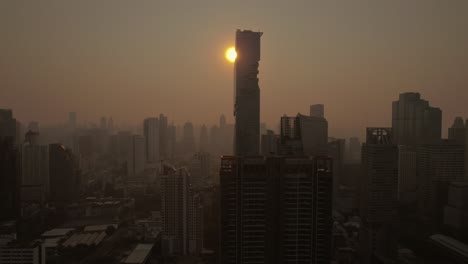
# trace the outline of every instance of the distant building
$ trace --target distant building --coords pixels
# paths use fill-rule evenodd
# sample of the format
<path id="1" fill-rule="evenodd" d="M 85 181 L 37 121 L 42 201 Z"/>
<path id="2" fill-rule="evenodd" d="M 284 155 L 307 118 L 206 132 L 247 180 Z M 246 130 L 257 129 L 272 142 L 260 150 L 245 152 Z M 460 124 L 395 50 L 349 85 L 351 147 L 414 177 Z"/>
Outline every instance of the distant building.
<path id="1" fill-rule="evenodd" d="M 350 138 L 349 139 L 348 152 L 348 156 L 347 161 L 350 163 L 360 163 L 361 161 L 361 144 L 358 137 L 352 137 Z"/>
<path id="2" fill-rule="evenodd" d="M 164 114 L 160 114 L 159 117 L 159 153 L 161 158 L 166 159 L 167 159 L 171 157 L 170 150 L 171 147 L 169 138 L 168 123 L 168 118 Z"/>
<path id="3" fill-rule="evenodd" d="M 130 141 L 130 147 L 127 160 L 127 176 L 136 176 L 140 174 L 144 171 L 145 165 L 145 140 L 143 136 L 139 135 L 132 135 Z"/>
<path id="4" fill-rule="evenodd" d="M 199 149 L 200 152 L 205 152 L 209 150 L 209 139 L 208 134 L 207 127 L 203 124 L 200 131 Z"/>
<path id="5" fill-rule="evenodd" d="M 362 226 L 360 232 L 360 247 L 361 263 L 389 263 L 396 260 L 398 252 L 397 237 L 397 223 L 398 169 L 398 146 L 392 142 L 392 135 L 391 128 L 367 128 L 367 139 L 362 148 L 363 176 L 360 196 L 361 194 L 361 212 Z"/>
<path id="6" fill-rule="evenodd" d="M 1 211 L 0 221 L 5 220 L 10 220 L 15 218 L 19 205 L 18 197 L 19 191 L 18 187 L 19 185 L 17 174 L 19 163 L 14 137 L 10 137 L 0 136 L 0 213 Z"/>
<path id="7" fill-rule="evenodd" d="M 49 197 L 50 192 L 49 163 L 49 150 L 47 145 L 40 145 L 37 143 L 39 135 L 38 132 L 29 131 L 26 135 L 26 142 L 21 147 L 20 153 L 21 159 L 21 175 L 20 179 L 21 183 L 21 201 L 30 202 L 45 203 Z"/>
<path id="8" fill-rule="evenodd" d="M 14 139 L 17 137 L 17 123 L 16 119 L 13 118 L 13 114 L 12 110 L 6 109 L 0 109 L 0 138 L 4 137 L 2 138 L 10 137 Z"/>
<path id="9" fill-rule="evenodd" d="M 278 147 L 279 149 L 280 138 L 279 140 L 279 135 L 275 135 L 273 131 L 272 130 L 268 130 L 267 129 L 266 134 L 261 135 L 261 154 L 264 155 L 277 155 L 279 154 Z"/>
<path id="10" fill-rule="evenodd" d="M 307 116 L 299 114 L 295 117 L 289 117 L 285 116 L 281 117 L 280 153 L 284 155 L 296 154 L 297 155 L 327 155 L 328 133 L 328 123 L 326 119 L 318 117 Z"/>
<path id="11" fill-rule="evenodd" d="M 310 105 L 310 116 L 315 117 L 324 118 L 324 106 L 325 105 L 321 104 Z"/>
<path id="12" fill-rule="evenodd" d="M 143 126 L 145 142 L 145 154 L 146 162 L 153 164 L 159 162 L 160 158 L 160 126 L 158 118 L 152 117 L 154 118 L 145 118 Z"/>
<path id="13" fill-rule="evenodd" d="M 183 150 L 186 155 L 190 155 L 194 153 L 195 151 L 195 141 L 194 128 L 192 123 L 190 122 L 186 122 L 184 125 L 183 132 L 183 136 L 182 140 Z"/>
<path id="14" fill-rule="evenodd" d="M 312 159 L 305 157 L 236 157 L 224 156 L 221 161 L 220 181 L 221 195 L 221 206 L 220 263 L 330 263 L 331 259 L 332 215 L 332 188 L 333 184 L 332 159 L 324 157 L 317 157 Z"/>
<path id="15" fill-rule="evenodd" d="M 190 166 L 191 181 L 193 188 L 198 189 L 206 187 L 206 182 L 209 178 L 211 170 L 211 155 L 206 152 L 198 152 L 193 155 Z"/>
<path id="16" fill-rule="evenodd" d="M 448 130 L 448 139 L 456 142 L 459 144 L 465 145 L 466 143 L 466 133 L 467 133 L 463 119 L 460 117 L 456 117 L 453 124 Z"/>
<path id="17" fill-rule="evenodd" d="M 422 100 L 419 93 L 404 93 L 399 95 L 399 100 L 393 102 L 392 109 L 392 119 L 393 141 L 399 145 L 408 145 L 431 144 L 436 143 L 441 140 L 442 120 L 442 111 L 438 108 L 431 107 L 428 101 Z"/>
<path id="18" fill-rule="evenodd" d="M 258 83 L 258 69 L 260 57 L 260 38 L 263 33 L 259 32 L 255 32 L 248 30 L 236 30 L 236 47 L 237 57 L 235 62 L 234 85 L 234 105 L 235 127 L 235 138 L 234 142 L 236 155 L 255 155 L 259 153 L 260 135 L 260 91 Z"/>
<path id="19" fill-rule="evenodd" d="M 56 204 L 66 204 L 78 198 L 80 189 L 80 180 L 78 171 L 77 162 L 70 150 L 65 148 L 62 144 L 49 144 L 49 169 L 50 191 L 50 201 Z"/>
<path id="20" fill-rule="evenodd" d="M 68 124 L 70 128 L 76 128 L 77 122 L 77 116 L 76 112 L 69 112 L 68 117 Z"/>
<path id="21" fill-rule="evenodd" d="M 418 182 L 417 173 L 417 148 L 411 146 L 399 145 L 398 168 L 398 199 L 402 204 L 409 205 L 414 205 L 417 201 Z"/>
<path id="22" fill-rule="evenodd" d="M 453 182 L 449 184 L 448 191 L 448 200 L 446 205 L 444 208 L 444 217 L 443 222 L 445 226 L 449 229 L 452 234 L 460 239 L 464 239 L 468 238 L 468 182 Z"/>

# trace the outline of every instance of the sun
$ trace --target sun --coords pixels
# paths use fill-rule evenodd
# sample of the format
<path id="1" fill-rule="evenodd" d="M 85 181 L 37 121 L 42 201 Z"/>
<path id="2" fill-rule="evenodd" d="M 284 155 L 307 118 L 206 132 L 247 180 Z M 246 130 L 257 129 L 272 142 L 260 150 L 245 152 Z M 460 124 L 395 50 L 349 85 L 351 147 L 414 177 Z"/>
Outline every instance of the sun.
<path id="1" fill-rule="evenodd" d="M 237 55 L 237 51 L 236 53 L 235 47 L 231 47 L 227 49 L 225 53 L 225 56 L 228 61 L 233 63 L 234 62 L 235 62 Z"/>

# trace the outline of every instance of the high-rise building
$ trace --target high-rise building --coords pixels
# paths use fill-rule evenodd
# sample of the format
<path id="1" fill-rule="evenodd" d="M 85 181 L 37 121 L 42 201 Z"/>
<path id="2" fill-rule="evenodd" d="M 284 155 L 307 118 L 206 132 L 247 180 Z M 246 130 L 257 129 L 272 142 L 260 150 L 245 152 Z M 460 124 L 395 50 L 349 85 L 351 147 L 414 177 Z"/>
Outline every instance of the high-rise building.
<path id="1" fill-rule="evenodd" d="M 192 123 L 191 122 L 187 122 L 184 124 L 183 133 L 183 137 L 182 142 L 184 153 L 191 155 L 192 154 L 195 152 L 195 143 L 194 128 Z"/>
<path id="2" fill-rule="evenodd" d="M 160 158 L 160 126 L 158 118 L 152 117 L 154 118 L 145 118 L 143 126 L 145 142 L 145 157 L 147 163 L 155 163 L 159 162 Z"/>
<path id="3" fill-rule="evenodd" d="M 402 145 L 398 146 L 399 150 L 398 165 L 398 199 L 400 203 L 407 205 L 412 205 L 417 202 L 417 192 L 418 188 L 417 171 L 417 149 L 413 146 L 409 146 Z"/>
<path id="4" fill-rule="evenodd" d="M 168 130 L 168 118 L 164 114 L 160 114 L 159 117 L 159 153 L 161 157 L 161 158 L 166 159 L 170 158 L 169 151 L 170 151 Z"/>
<path id="5" fill-rule="evenodd" d="M 17 152 L 15 146 L 15 142 L 14 137 L 6 137 L 0 136 L 0 212 L 2 212 L 0 217 L 0 221 L 5 220 L 9 220 L 14 219 L 17 210 L 19 205 L 18 200 L 18 187 L 19 183 L 17 177 L 17 168 L 18 164 L 17 159 Z"/>
<path id="6" fill-rule="evenodd" d="M 58 203 L 62 204 L 70 202 L 78 198 L 80 187 L 80 179 L 79 177 L 77 163 L 71 151 L 61 144 L 49 144 L 49 158 L 50 192 L 50 201 L 56 204 Z"/>
<path id="7" fill-rule="evenodd" d="M 24 144 L 21 147 L 20 153 L 21 159 L 21 175 L 20 179 L 21 183 L 21 201 L 28 202 L 32 202 L 45 203 L 49 197 L 50 192 L 49 177 L 49 150 L 47 145 L 39 145 L 37 139 L 39 136 L 39 132 L 28 131 L 25 136 L 26 140 Z"/>
<path id="8" fill-rule="evenodd" d="M 331 263 L 332 208 L 332 159 L 325 157 L 308 158 L 304 157 L 234 157 L 224 156 L 221 161 L 220 181 L 221 195 L 221 212 L 220 263 Z"/>
<path id="9" fill-rule="evenodd" d="M 200 131 L 200 132 L 199 151 L 202 152 L 208 151 L 209 147 L 209 139 L 208 134 L 207 127 L 203 124 Z"/>
<path id="10" fill-rule="evenodd" d="M 399 100 L 392 103 L 392 119 L 393 141 L 399 145 L 408 145 L 431 144 L 436 143 L 441 140 L 442 117 L 442 111 L 438 108 L 431 107 L 428 101 L 422 100 L 419 93 L 404 93 L 399 95 Z"/>
<path id="11" fill-rule="evenodd" d="M 310 116 L 315 117 L 324 118 L 324 106 L 325 105 L 321 104 L 310 105 Z"/>
<path id="12" fill-rule="evenodd" d="M 10 137 L 14 139 L 17 137 L 16 129 L 17 127 L 16 119 L 13 118 L 13 114 L 12 110 L 6 109 L 0 109 L 0 137 Z"/>
<path id="13" fill-rule="evenodd" d="M 209 153 L 205 152 L 196 152 L 192 158 L 190 166 L 191 181 L 192 185 L 195 189 L 197 189 L 205 187 L 206 180 L 209 179 L 211 168 L 211 157 Z"/>
<path id="14" fill-rule="evenodd" d="M 258 69 L 260 57 L 260 38 L 263 33 L 259 32 L 255 32 L 248 30 L 236 30 L 236 40 L 235 45 L 237 56 L 235 63 L 234 90 L 235 90 L 234 101 L 235 131 L 235 137 L 234 141 L 236 155 L 254 155 L 259 153 L 260 135 L 260 91 L 258 81 Z"/>
<path id="15" fill-rule="evenodd" d="M 421 213 L 431 219 L 435 225 L 440 225 L 442 221 L 442 211 L 447 202 L 447 196 L 448 186 L 450 182 L 457 182 L 466 181 L 464 163 L 465 150 L 464 146 L 448 140 L 438 144 L 419 146 L 417 150 L 417 170 L 419 182 L 419 188 L 420 192 L 418 193 L 420 205 Z"/>
<path id="16" fill-rule="evenodd" d="M 171 125 L 168 126 L 167 131 L 167 147 L 166 158 L 171 159 L 173 159 L 175 154 L 176 142 L 176 126 L 171 124 Z"/>
<path id="17" fill-rule="evenodd" d="M 361 159 L 361 144 L 358 137 L 351 137 L 350 139 L 349 137 L 348 154 L 348 162 L 353 163 L 360 163 Z"/>
<path id="18" fill-rule="evenodd" d="M 271 130 L 267 130 L 266 134 L 261 135 L 261 154 L 266 156 L 269 155 L 275 155 L 279 154 L 278 150 L 279 142 L 279 135 L 273 134 L 275 133 Z"/>
<path id="19" fill-rule="evenodd" d="M 462 117 L 456 117 L 453 124 L 448 130 L 448 139 L 464 145 L 466 140 L 466 130 L 464 122 Z"/>
<path id="20" fill-rule="evenodd" d="M 140 174 L 144 171 L 145 165 L 145 140 L 143 136 L 139 135 L 133 135 L 130 139 L 130 146 L 127 159 L 127 176 L 136 176 Z"/>
<path id="21" fill-rule="evenodd" d="M 281 117 L 280 151 L 282 154 L 316 155 L 327 155 L 328 131 L 328 121 L 324 118 L 309 116 L 299 114 L 295 117 L 289 117 L 285 116 Z"/>
<path id="22" fill-rule="evenodd" d="M 188 171 L 184 168 L 175 168 L 163 163 L 162 168 L 161 189 L 162 193 L 161 198 L 161 213 L 163 225 L 163 240 L 173 242 L 171 255 L 187 255 L 197 253 L 202 248 L 201 226 L 202 222 L 200 209 L 202 211 L 200 200 L 192 192 L 190 184 L 190 176 Z"/>
<path id="23" fill-rule="evenodd" d="M 450 182 L 448 189 L 448 200 L 446 205 L 444 208 L 444 224 L 457 238 L 462 239 L 466 238 L 468 235 L 468 182 Z"/>
<path id="24" fill-rule="evenodd" d="M 397 229 L 397 201 L 398 179 L 398 146 L 392 142 L 391 128 L 367 128 L 367 139 L 362 148 L 363 174 L 361 190 L 361 212 L 362 226 L 360 231 L 361 255 L 361 263 L 389 263 L 396 260 L 398 247 L 396 231 Z"/>

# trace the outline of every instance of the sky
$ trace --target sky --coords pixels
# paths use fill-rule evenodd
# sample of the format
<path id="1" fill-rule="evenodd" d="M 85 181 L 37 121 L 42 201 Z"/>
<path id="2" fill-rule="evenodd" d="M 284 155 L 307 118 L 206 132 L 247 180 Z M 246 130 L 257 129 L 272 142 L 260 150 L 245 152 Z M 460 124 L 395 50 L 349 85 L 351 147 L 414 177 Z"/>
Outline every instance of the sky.
<path id="1" fill-rule="evenodd" d="M 323 103 L 331 137 L 364 136 L 366 126 L 391 126 L 391 103 L 403 92 L 419 92 L 430 104 L 443 110 L 443 134 L 456 116 L 468 117 L 468 0 L 307 0 L 303 1 L 265 0 L 252 1 L 194 0 L 82 0 L 78 1 L 46 0 L 36 1 L 0 0 L 0 108 L 12 108 L 16 118 L 25 122 L 36 120 L 42 123 L 66 122 L 68 111 L 77 111 L 79 120 L 97 121 L 100 116 L 112 116 L 116 123 L 138 124 L 146 117 L 165 113 L 175 123 L 191 122 L 214 124 L 222 113 L 233 123 L 233 65 L 224 58 L 224 51 L 233 45 L 236 29 L 249 29 L 263 32 L 260 63 L 261 119 L 271 127 L 276 127 L 282 115 L 308 114 L 310 104 Z"/>

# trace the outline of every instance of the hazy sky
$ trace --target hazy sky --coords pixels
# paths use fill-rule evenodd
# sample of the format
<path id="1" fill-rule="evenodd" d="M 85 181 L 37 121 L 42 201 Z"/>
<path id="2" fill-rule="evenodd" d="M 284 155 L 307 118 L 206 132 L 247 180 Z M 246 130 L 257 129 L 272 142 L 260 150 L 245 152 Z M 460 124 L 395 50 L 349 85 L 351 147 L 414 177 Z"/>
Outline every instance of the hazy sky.
<path id="1" fill-rule="evenodd" d="M 37 120 L 42 123 L 63 122 L 69 111 L 77 111 L 79 120 L 96 120 L 101 116 L 113 116 L 116 122 L 140 123 L 144 117 L 165 113 L 176 122 L 215 123 L 223 112 L 232 123 L 233 66 L 224 59 L 224 51 L 234 43 L 234 33 L 237 28 L 263 31 L 260 66 L 261 116 L 270 126 L 276 125 L 282 114 L 308 113 L 309 104 L 324 102 L 332 136 L 364 135 L 365 126 L 389 126 L 391 122 L 391 101 L 396 100 L 400 92 L 417 91 L 434 106 L 443 108 L 444 131 L 457 115 L 468 117 L 468 0 L 353 0 L 289 1 L 281 0 L 245 1 L 201 0 L 173 1 L 113 0 L 41 1 L 0 0 L 0 108 L 12 108 L 16 117 L 22 121 Z"/>

